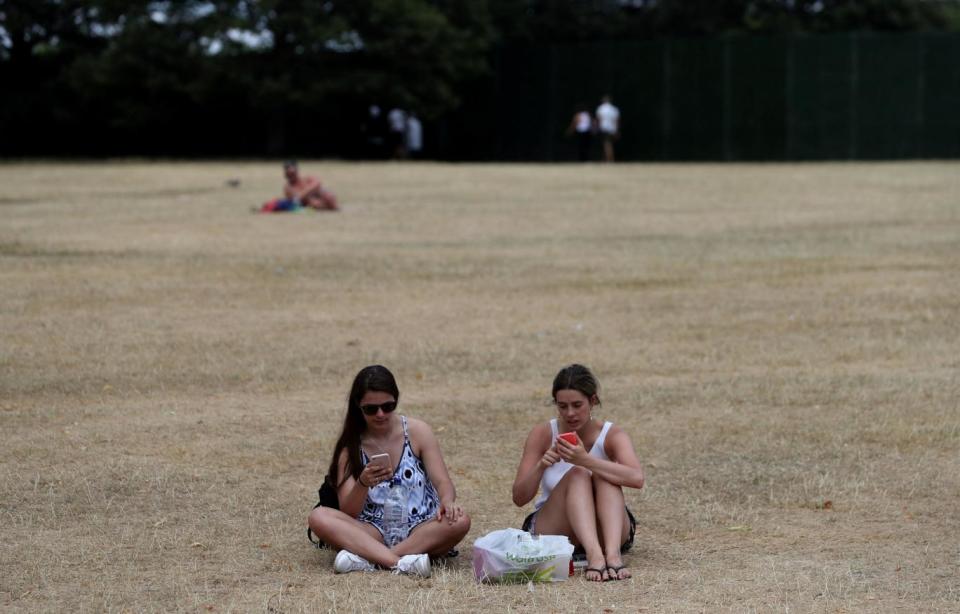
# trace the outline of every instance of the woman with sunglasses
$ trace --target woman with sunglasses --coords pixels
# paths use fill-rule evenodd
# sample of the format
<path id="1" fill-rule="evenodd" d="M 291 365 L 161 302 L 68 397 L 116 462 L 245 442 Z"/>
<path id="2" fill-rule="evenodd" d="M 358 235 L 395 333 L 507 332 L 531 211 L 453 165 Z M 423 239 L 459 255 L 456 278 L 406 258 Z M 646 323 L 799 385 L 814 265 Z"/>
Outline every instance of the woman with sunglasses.
<path id="1" fill-rule="evenodd" d="M 470 527 L 470 519 L 456 502 L 456 494 L 435 436 L 426 422 L 396 414 L 399 392 L 394 376 L 386 367 L 374 365 L 363 368 L 353 381 L 342 431 L 335 446 L 327 478 L 335 490 L 338 509 L 318 505 L 308 517 L 309 528 L 323 542 L 340 549 L 334 561 L 334 572 L 367 571 L 382 568 L 426 577 L 430 575 L 430 557 L 443 556 L 464 537 Z M 402 497 L 406 520 L 398 531 L 386 521 L 384 511 L 391 494 Z M 370 462 L 371 457 L 388 454 L 389 465 Z"/>
<path id="2" fill-rule="evenodd" d="M 561 370 L 554 380 L 552 394 L 558 413 L 557 417 L 535 426 L 528 435 L 513 486 L 513 501 L 518 507 L 527 504 L 541 490 L 532 512 L 524 521 L 523 530 L 536 534 L 559 534 L 568 536 L 580 552 L 585 553 L 587 564 L 584 577 L 590 581 L 619 580 L 630 578 L 630 574 L 621 557 L 632 545 L 635 528 L 634 518 L 625 505 L 623 488 L 643 488 L 644 473 L 628 434 L 618 427 L 593 417 L 593 408 L 600 404 L 597 380 L 587 367 L 573 364 Z"/>

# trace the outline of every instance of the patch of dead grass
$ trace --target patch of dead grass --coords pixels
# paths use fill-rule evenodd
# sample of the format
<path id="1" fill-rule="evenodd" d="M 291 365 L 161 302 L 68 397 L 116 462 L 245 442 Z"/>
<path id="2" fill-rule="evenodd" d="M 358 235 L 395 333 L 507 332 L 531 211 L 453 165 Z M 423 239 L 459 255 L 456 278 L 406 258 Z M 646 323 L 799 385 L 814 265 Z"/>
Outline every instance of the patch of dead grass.
<path id="1" fill-rule="evenodd" d="M 478 165 L 306 163 L 339 193 L 345 208 L 339 215 L 255 216 L 248 209 L 278 192 L 279 167 L 255 163 L 123 164 L 7 164 L 0 172 L 0 516 L 5 526 L 0 556 L 0 606 L 9 611 L 539 611 L 950 611 L 960 608 L 958 367 L 960 217 L 956 163 L 769 165 Z M 512 507 L 508 487 L 530 425 L 551 415 L 548 386 L 556 370 L 573 360 L 591 365 L 602 379 L 603 414 L 629 431 L 648 470 L 648 488 L 627 496 L 640 521 L 631 581 L 594 586 L 577 578 L 553 587 L 477 586 L 470 571 L 472 540 L 489 530 L 516 525 L 527 511 Z M 459 557 L 428 579 L 331 574 L 332 553 L 309 549 L 303 529 L 340 423 L 349 381 L 359 368 L 375 361 L 390 365 L 400 380 L 403 408 L 433 424 L 473 526 Z"/>

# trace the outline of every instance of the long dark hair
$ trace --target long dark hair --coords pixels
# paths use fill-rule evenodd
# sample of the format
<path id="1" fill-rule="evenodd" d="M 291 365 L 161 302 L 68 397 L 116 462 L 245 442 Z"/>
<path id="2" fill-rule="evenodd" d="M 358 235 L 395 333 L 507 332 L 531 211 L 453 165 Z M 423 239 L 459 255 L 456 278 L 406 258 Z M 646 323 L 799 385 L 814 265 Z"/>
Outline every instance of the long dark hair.
<path id="1" fill-rule="evenodd" d="M 600 404 L 598 393 L 599 391 L 599 383 L 593 373 L 585 366 L 578 364 L 572 364 L 561 369 L 554 380 L 552 390 L 552 395 L 555 401 L 558 390 L 574 390 L 578 391 L 588 398 L 592 404 L 595 398 L 597 404 Z"/>
<path id="2" fill-rule="evenodd" d="M 362 470 L 361 449 L 361 436 L 367 427 L 360 408 L 360 401 L 367 392 L 373 391 L 386 393 L 392 395 L 399 402 L 399 391 L 393 374 L 383 365 L 371 365 L 362 369 L 355 377 L 349 394 L 347 410 L 342 430 L 336 443 L 326 479 L 331 485 L 338 487 L 346 480 L 347 474 L 357 479 Z M 347 450 L 346 470 L 343 476 L 339 476 L 339 458 L 343 449 Z"/>

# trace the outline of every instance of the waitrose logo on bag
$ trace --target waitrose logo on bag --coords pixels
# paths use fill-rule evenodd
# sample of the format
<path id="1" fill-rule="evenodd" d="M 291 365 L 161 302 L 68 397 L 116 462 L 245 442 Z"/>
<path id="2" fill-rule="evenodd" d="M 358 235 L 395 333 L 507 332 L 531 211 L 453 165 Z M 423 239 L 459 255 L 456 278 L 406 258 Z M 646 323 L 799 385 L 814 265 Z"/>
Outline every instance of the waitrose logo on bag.
<path id="1" fill-rule="evenodd" d="M 523 555 L 519 555 L 512 552 L 506 552 L 506 559 L 508 560 L 526 564 L 535 563 L 539 563 L 552 560 L 556 558 L 556 555 L 550 554 L 537 556 Z"/>

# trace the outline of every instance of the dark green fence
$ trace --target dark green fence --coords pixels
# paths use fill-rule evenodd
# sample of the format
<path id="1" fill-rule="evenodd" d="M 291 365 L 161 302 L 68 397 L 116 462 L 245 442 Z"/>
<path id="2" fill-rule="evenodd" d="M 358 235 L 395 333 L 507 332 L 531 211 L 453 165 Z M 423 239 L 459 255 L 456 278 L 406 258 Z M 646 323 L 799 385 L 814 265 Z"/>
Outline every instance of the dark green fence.
<path id="1" fill-rule="evenodd" d="M 728 36 L 723 38 L 611 43 L 505 49 L 499 53 L 491 82 L 472 96 L 459 114 L 446 123 L 439 145 L 442 157 L 520 160 L 573 160 L 576 145 L 563 134 L 578 102 L 595 109 L 601 95 L 609 93 L 622 113 L 622 137 L 616 148 L 620 160 L 772 160 L 946 158 L 960 157 L 960 35 L 932 33 L 900 34 L 854 33 L 779 37 Z"/>

